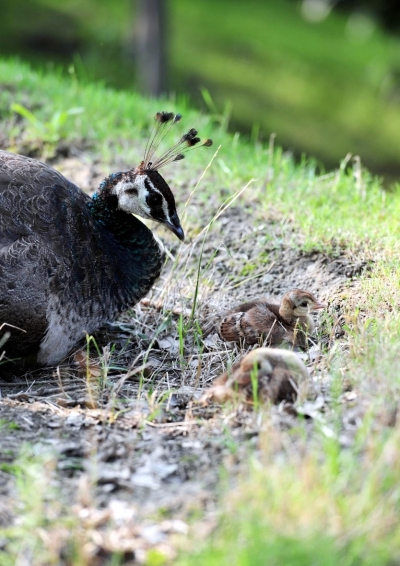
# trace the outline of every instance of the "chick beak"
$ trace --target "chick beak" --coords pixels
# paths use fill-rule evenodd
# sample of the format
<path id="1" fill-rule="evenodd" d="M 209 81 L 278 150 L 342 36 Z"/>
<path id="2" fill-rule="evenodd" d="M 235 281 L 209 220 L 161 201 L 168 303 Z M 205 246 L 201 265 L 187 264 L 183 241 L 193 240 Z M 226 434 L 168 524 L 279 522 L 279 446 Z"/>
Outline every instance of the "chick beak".
<path id="1" fill-rule="evenodd" d="M 182 241 L 184 241 L 184 232 L 181 226 L 179 218 L 177 214 L 173 214 L 175 215 L 171 216 L 170 221 L 165 221 L 163 224 L 169 229 Z"/>
<path id="2" fill-rule="evenodd" d="M 327 307 L 327 305 L 322 303 L 314 303 L 312 307 L 312 311 L 313 310 L 323 309 Z"/>

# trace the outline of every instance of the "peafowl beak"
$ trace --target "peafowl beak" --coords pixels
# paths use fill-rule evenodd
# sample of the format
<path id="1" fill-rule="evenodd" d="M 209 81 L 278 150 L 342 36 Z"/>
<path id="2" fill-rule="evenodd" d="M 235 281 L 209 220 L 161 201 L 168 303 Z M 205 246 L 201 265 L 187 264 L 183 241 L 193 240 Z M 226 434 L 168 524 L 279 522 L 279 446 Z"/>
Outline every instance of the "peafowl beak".
<path id="1" fill-rule="evenodd" d="M 180 221 L 176 213 L 172 217 L 171 215 L 170 221 L 166 220 L 163 223 L 166 227 L 170 229 L 181 241 L 184 241 L 184 232 L 181 226 Z"/>

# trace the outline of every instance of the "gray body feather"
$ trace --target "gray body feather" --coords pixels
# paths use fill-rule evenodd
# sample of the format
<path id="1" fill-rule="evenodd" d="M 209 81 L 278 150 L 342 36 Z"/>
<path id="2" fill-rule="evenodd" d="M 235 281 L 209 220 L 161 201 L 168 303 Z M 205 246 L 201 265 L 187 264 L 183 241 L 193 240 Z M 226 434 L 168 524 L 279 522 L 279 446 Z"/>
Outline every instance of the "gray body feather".
<path id="1" fill-rule="evenodd" d="M 11 335 L 5 346 L 7 357 L 22 357 L 36 353 L 39 364 L 53 365 L 59 362 L 86 333 L 90 333 L 144 296 L 159 275 L 162 263 L 162 253 L 150 230 L 135 217 L 118 209 L 116 198 L 97 208 L 96 202 L 51 167 L 32 159 L 0 151 L 0 324 L 7 324 Z"/>

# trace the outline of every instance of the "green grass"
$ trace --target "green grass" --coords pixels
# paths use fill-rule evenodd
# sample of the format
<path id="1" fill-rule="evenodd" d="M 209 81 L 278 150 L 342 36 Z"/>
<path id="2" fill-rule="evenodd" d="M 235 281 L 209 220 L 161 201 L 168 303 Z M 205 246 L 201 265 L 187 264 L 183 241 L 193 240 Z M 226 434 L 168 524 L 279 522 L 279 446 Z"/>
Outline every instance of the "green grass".
<path id="1" fill-rule="evenodd" d="M 116 156 L 128 164 L 139 164 L 155 110 L 162 108 L 171 108 L 184 114 L 182 129 L 196 125 L 202 135 L 212 137 L 216 147 L 222 145 L 211 169 L 212 183 L 206 179 L 203 190 L 205 202 L 210 191 L 217 194 L 228 190 L 230 195 L 251 179 L 256 179 L 245 192 L 243 199 L 268 218 L 270 207 L 288 216 L 302 231 L 299 242 L 310 247 L 331 247 L 338 243 L 348 247 L 357 246 L 363 241 L 374 248 L 389 245 L 396 249 L 399 232 L 399 215 L 400 201 L 397 187 L 389 192 L 382 190 L 380 181 L 362 169 L 356 181 L 354 175 L 358 171 L 351 161 L 345 163 L 335 173 L 318 176 L 314 162 L 305 160 L 298 165 L 278 147 L 271 153 L 267 146 L 242 142 L 237 134 L 232 138 L 219 124 L 218 117 L 206 117 L 189 109 L 185 100 L 146 100 L 136 93 L 116 92 L 96 84 L 81 82 L 73 75 L 68 79 L 52 74 L 37 73 L 17 61 L 0 61 L 0 79 L 3 86 L 0 96 L 0 117 L 3 121 L 7 135 L 6 147 L 13 148 L 21 135 L 26 137 L 32 146 L 32 121 L 17 120 L 17 114 L 12 111 L 12 105 L 19 104 L 31 111 L 38 123 L 42 123 L 44 128 L 59 114 L 68 116 L 62 124 L 63 140 L 77 144 L 84 143 L 101 155 L 106 163 Z M 179 185 L 189 170 L 197 172 L 212 155 L 211 149 L 205 158 L 203 151 L 193 152 L 190 159 L 176 167 L 170 167 L 164 174 Z M 36 124 L 36 136 L 40 135 L 40 128 Z M 79 113 L 72 112 L 77 108 L 81 109 Z"/>
<path id="2" fill-rule="evenodd" d="M 398 508 L 400 501 L 400 474 L 398 449 L 399 431 L 376 435 L 370 419 L 370 426 L 361 431 L 352 449 L 342 450 L 338 435 L 332 430 L 317 434 L 318 446 L 310 447 L 295 431 L 279 436 L 270 427 L 263 439 L 263 451 L 260 458 L 254 460 L 250 471 L 240 484 L 226 492 L 223 498 L 224 513 L 218 529 L 200 550 L 182 558 L 179 564 L 207 565 L 258 566 L 314 565 L 323 566 L 387 565 L 397 563 L 399 559 L 400 525 L 398 519 Z"/>
<path id="3" fill-rule="evenodd" d="M 225 122 L 231 117 L 232 131 L 239 127 L 256 138 L 259 131 L 265 139 L 272 132 L 276 132 L 279 144 L 297 153 L 313 155 L 331 168 L 349 152 L 358 156 L 374 170 L 392 179 L 399 173 L 400 149 L 400 121 L 398 80 L 400 69 L 400 42 L 397 37 L 387 35 L 373 21 L 354 15 L 333 11 L 320 23 L 308 21 L 301 16 L 300 3 L 287 0 L 249 1 L 245 5 L 237 0 L 191 2 L 170 0 L 168 22 L 171 91 L 188 95 L 199 105 L 218 115 L 226 108 Z M 18 53 L 45 67 L 63 65 L 64 72 L 77 73 L 82 80 L 103 80 L 114 87 L 131 88 L 135 81 L 134 63 L 128 52 L 135 20 L 131 4 L 125 0 L 119 2 L 86 0 L 78 5 L 77 0 L 67 0 L 61 4 L 55 0 L 34 0 L 27 6 L 20 0 L 7 0 L 3 16 L 3 31 L 0 43 L 1 53 Z M 30 48 L 30 43 L 43 35 L 60 48 L 50 53 Z M 18 17 L 22 10 L 25 18 Z"/>
<path id="4" fill-rule="evenodd" d="M 197 539 L 195 526 L 188 551 L 182 555 L 178 565 L 209 566 L 281 566 L 308 565 L 371 566 L 376 564 L 391 566 L 400 560 L 400 525 L 398 514 L 400 499 L 399 422 L 400 380 L 397 371 L 400 349 L 400 300 L 399 269 L 380 261 L 371 275 L 360 279 L 360 302 L 347 304 L 347 348 L 332 351 L 328 358 L 331 394 L 330 408 L 317 418 L 314 432 L 311 436 L 304 423 L 286 433 L 278 432 L 266 414 L 258 453 L 251 458 L 250 471 L 246 468 L 241 481 L 223 488 L 220 504 L 222 508 L 217 528 L 206 541 Z M 354 439 L 350 428 L 343 428 L 343 414 L 351 408 L 359 421 Z M 350 385 L 356 397 L 350 405 L 344 401 L 343 392 Z"/>
<path id="5" fill-rule="evenodd" d="M 198 126 L 202 134 L 213 138 L 219 151 L 201 183 L 198 202 L 209 205 L 211 219 L 222 202 L 245 186 L 251 178 L 255 179 L 235 203 L 250 210 L 257 224 L 268 221 L 279 223 L 286 245 L 307 251 L 319 249 L 332 259 L 340 252 L 371 263 L 371 270 L 356 281 L 354 289 L 343 289 L 341 306 L 346 325 L 346 338 L 326 356 L 331 382 L 331 402 L 310 434 L 301 422 L 297 428 L 283 434 L 275 433 L 267 414 L 262 414 L 263 432 L 258 453 L 250 457 L 251 465 L 240 482 L 226 491 L 222 499 L 219 525 L 208 543 L 192 540 L 188 552 L 181 557 L 181 564 L 253 566 L 264 565 L 344 565 L 395 564 L 399 561 L 400 535 L 398 512 L 400 494 L 399 425 L 387 426 L 388 418 L 400 403 L 400 381 L 397 370 L 400 348 L 400 269 L 399 230 L 400 196 L 398 187 L 388 192 L 383 190 L 380 181 L 350 161 L 331 174 L 319 176 L 313 162 L 305 159 L 298 165 L 278 147 L 246 142 L 226 132 L 221 117 L 200 115 L 189 108 L 184 100 L 147 101 L 135 93 L 115 92 L 100 85 L 81 83 L 74 74 L 67 79 L 55 74 L 41 75 L 17 61 L 1 61 L 0 66 L 0 116 L 4 146 L 16 149 L 23 142 L 45 153 L 45 141 L 38 130 L 34 141 L 29 125 L 48 124 L 54 116 L 74 108 L 84 108 L 80 114 L 69 113 L 62 125 L 62 140 L 84 145 L 107 164 L 114 160 L 134 164 L 139 163 L 153 114 L 163 107 L 184 113 L 183 127 Z M 197 151 L 176 168 L 171 167 L 166 175 L 181 206 L 212 155 Z M 341 429 L 343 413 L 348 406 L 343 394 L 349 382 L 356 395 L 354 405 L 360 408 L 360 425 L 350 448 L 341 443 L 347 432 Z M 35 534 L 44 528 L 39 515 L 47 513 L 39 499 L 33 499 L 27 519 L 33 516 Z M 185 229 L 191 239 L 200 230 L 194 213 L 188 209 Z M 25 524 L 8 533 L 16 549 L 30 526 Z M 36 119 L 23 118 L 12 111 L 12 104 L 22 104 Z M 180 338 L 182 347 L 185 331 L 182 321 Z M 26 544 L 37 545 L 36 536 Z M 23 494 L 27 485 L 20 484 Z M 266 231 L 265 242 L 271 237 Z"/>
<path id="6" fill-rule="evenodd" d="M 88 515 L 92 510 L 93 486 L 86 477 L 84 491 L 79 487 L 73 499 L 67 502 L 61 499 L 59 489 L 54 480 L 54 473 L 57 463 L 57 454 L 40 444 L 33 447 L 26 444 L 22 448 L 19 456 L 6 471 L 14 476 L 15 480 L 14 498 L 18 521 L 6 528 L 0 528 L 1 539 L 7 540 L 7 548 L 0 548 L 0 566 L 13 566 L 20 562 L 39 566 L 61 564 L 73 564 L 77 566 L 88 566 L 94 563 L 90 547 L 91 543 L 90 535 L 92 531 L 90 522 L 78 511 L 82 508 L 80 498 L 85 500 L 84 506 Z M 117 566 L 124 563 L 118 552 L 111 552 L 104 559 L 104 565 Z"/>
<path id="7" fill-rule="evenodd" d="M 174 0 L 173 12 L 184 16 L 172 18 L 172 62 L 179 81 L 180 90 L 206 86 L 218 107 L 222 108 L 228 99 L 232 105 L 233 124 L 249 128 L 249 124 L 257 124 L 265 136 L 274 131 L 280 144 L 319 157 L 331 166 L 339 161 L 347 153 L 358 154 L 372 166 L 382 169 L 398 168 L 399 148 L 391 146 L 389 140 L 399 140 L 400 113 L 398 109 L 397 77 L 400 66 L 400 42 L 394 38 L 386 37 L 383 32 L 373 26 L 371 35 L 363 39 L 352 33 L 347 16 L 332 12 L 327 19 L 317 24 L 308 22 L 301 17 L 298 4 L 281 0 L 274 2 L 249 1 L 244 9 L 242 3 L 225 0 L 216 3 L 211 0 L 187 5 L 184 0 Z"/>

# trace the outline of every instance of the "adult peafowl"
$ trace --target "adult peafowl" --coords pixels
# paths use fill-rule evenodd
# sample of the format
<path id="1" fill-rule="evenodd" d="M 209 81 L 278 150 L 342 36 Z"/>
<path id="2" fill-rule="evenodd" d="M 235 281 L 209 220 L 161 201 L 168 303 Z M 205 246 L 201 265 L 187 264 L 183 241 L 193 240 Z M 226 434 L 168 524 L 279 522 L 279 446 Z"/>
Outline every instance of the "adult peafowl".
<path id="1" fill-rule="evenodd" d="M 174 196 L 158 170 L 167 164 L 182 159 L 186 150 L 195 146 L 211 146 L 211 139 L 200 142 L 195 129 L 191 129 L 177 143 L 156 160 L 153 156 L 160 142 L 171 126 L 180 121 L 182 116 L 167 112 L 158 112 L 155 119 L 155 125 L 146 147 L 144 158 L 139 166 L 125 172 L 113 173 L 104 180 L 92 198 L 51 167 L 36 160 L 0 150 L 0 324 L 11 334 L 4 347 L 7 357 L 36 357 L 36 363 L 43 366 L 57 365 L 80 339 L 140 300 L 149 290 L 159 275 L 163 261 L 163 253 L 152 233 L 135 215 L 154 220 L 168 227 L 181 241 L 185 238 L 176 209 Z"/>

